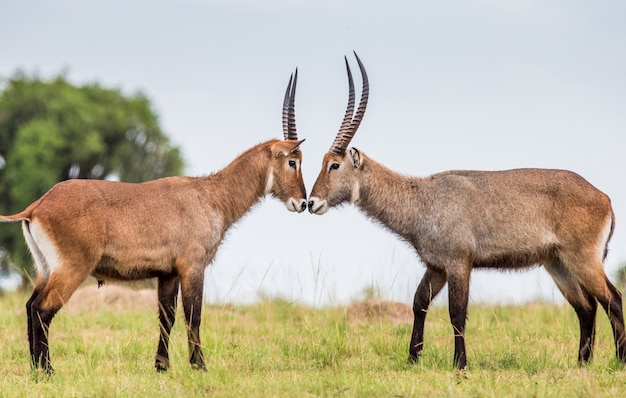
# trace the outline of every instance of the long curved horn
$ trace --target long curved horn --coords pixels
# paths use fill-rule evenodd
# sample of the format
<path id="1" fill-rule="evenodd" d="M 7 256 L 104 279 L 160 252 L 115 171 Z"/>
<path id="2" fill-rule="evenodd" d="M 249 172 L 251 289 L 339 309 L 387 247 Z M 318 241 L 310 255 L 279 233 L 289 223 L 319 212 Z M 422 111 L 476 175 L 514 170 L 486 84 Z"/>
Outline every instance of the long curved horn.
<path id="1" fill-rule="evenodd" d="M 350 128 L 354 112 L 355 96 L 354 83 L 350 67 L 346 56 L 344 56 L 348 78 L 349 88 L 349 94 L 348 103 L 344 117 L 337 135 L 330 149 L 330 151 L 338 155 L 343 154 L 352 137 L 350 134 L 351 129 Z"/>
<path id="2" fill-rule="evenodd" d="M 284 137 L 285 140 L 298 140 L 297 136 L 295 120 L 295 97 L 298 71 L 296 67 L 295 73 L 290 76 L 288 85 L 283 102 L 282 121 Z"/>
<path id="3" fill-rule="evenodd" d="M 351 71 L 346 56 L 345 59 L 349 83 L 349 97 L 346 112 L 342 124 L 336 137 L 329 151 L 341 156 L 345 151 L 361 122 L 367 105 L 369 94 L 369 84 L 366 71 L 358 55 L 354 52 L 357 61 L 361 72 L 363 83 L 360 102 L 356 112 L 353 117 L 355 98 L 354 85 Z"/>

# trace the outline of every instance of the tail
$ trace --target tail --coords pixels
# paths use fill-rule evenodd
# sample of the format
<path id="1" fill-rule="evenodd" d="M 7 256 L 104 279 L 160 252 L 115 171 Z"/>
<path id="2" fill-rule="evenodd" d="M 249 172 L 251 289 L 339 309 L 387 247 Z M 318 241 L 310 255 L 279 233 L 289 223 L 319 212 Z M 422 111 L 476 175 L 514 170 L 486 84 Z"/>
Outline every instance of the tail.
<path id="1" fill-rule="evenodd" d="M 30 204 L 27 208 L 20 212 L 12 215 L 0 215 L 0 222 L 8 222 L 27 221 L 31 221 L 32 215 L 35 210 L 39 207 L 43 198 L 47 195 L 44 195 L 39 199 Z"/>
<path id="2" fill-rule="evenodd" d="M 611 225 L 610 229 L 605 245 L 604 253 L 603 257 L 603 261 L 605 260 L 608 254 L 608 244 L 610 241 L 612 237 L 614 231 L 615 225 L 615 215 L 613 210 L 611 208 Z"/>
<path id="3" fill-rule="evenodd" d="M 0 215 L 0 222 L 15 222 L 19 221 L 30 220 L 30 218 L 32 211 L 31 206 L 28 207 L 28 208 L 21 212 L 13 215 Z"/>

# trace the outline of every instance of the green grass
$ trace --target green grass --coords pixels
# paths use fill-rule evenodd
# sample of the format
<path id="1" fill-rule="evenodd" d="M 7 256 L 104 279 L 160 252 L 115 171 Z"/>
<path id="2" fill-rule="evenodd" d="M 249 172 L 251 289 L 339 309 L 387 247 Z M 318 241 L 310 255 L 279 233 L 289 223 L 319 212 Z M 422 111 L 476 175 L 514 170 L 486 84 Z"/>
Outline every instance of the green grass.
<path id="1" fill-rule="evenodd" d="M 51 378 L 29 368 L 24 307 L 27 297 L 18 293 L 0 297 L 0 396 L 83 396 L 98 397 L 175 396 L 326 397 L 415 397 L 420 396 L 507 397 L 615 397 L 626 396 L 626 371 L 615 359 L 610 327 L 604 313 L 599 313 L 595 358 L 589 366 L 579 367 L 576 362 L 579 324 L 571 307 L 542 304 L 515 306 L 471 306 L 467 332 L 468 368 L 464 373 L 452 369 L 452 333 L 446 308 L 434 308 L 429 314 L 426 326 L 426 344 L 421 362 L 410 366 L 406 359 L 412 325 L 393 326 L 385 322 L 353 327 L 347 320 L 345 307 L 315 309 L 275 299 L 248 306 L 205 306 L 201 330 L 208 372 L 193 371 L 187 361 L 187 343 L 181 312 L 174 328 L 171 343 L 171 370 L 161 375 L 154 371 L 153 364 L 158 336 L 156 311 L 131 311 L 76 314 L 61 311 L 52 322 L 50 336 L 52 363 L 57 371 Z"/>

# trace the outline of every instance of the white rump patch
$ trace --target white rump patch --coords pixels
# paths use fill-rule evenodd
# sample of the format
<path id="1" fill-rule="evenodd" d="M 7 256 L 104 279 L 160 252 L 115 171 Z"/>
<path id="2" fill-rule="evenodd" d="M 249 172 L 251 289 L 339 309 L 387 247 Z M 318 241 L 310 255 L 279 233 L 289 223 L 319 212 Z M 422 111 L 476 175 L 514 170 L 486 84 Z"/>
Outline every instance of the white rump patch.
<path id="1" fill-rule="evenodd" d="M 264 194 L 267 195 L 271 192 L 272 186 L 273 188 L 274 178 L 273 172 L 274 171 L 270 170 L 267 177 L 265 189 Z"/>
<path id="2" fill-rule="evenodd" d="M 597 254 L 599 259 L 603 259 L 610 233 L 611 232 L 612 220 L 611 216 L 609 215 L 605 223 L 605 226 L 600 236 L 600 240 L 597 244 Z"/>
<path id="3" fill-rule="evenodd" d="M 48 277 L 56 269 L 60 266 L 60 259 L 58 253 L 57 246 L 42 227 L 35 221 L 30 224 L 30 237 L 27 233 L 27 242 L 35 259 L 35 262 L 42 276 Z"/>

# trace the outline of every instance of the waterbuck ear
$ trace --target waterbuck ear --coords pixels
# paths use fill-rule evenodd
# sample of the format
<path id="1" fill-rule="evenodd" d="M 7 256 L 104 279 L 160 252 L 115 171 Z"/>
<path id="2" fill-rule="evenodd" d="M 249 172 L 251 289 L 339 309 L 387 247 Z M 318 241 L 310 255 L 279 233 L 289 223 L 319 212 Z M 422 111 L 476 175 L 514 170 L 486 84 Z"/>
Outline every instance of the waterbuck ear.
<path id="1" fill-rule="evenodd" d="M 299 148 L 301 144 L 305 141 L 305 139 L 301 139 L 303 140 L 296 141 L 296 145 L 291 149 L 290 153 L 293 153 L 299 151 Z"/>
<path id="2" fill-rule="evenodd" d="M 286 140 L 275 143 L 272 147 L 272 152 L 275 157 L 286 156 L 291 153 L 299 151 L 299 146 L 306 140 L 304 139 L 300 140 Z"/>
<path id="3" fill-rule="evenodd" d="M 352 163 L 355 168 L 359 168 L 361 165 L 361 159 L 359 151 L 355 148 L 352 147 L 348 149 L 348 156 Z"/>

